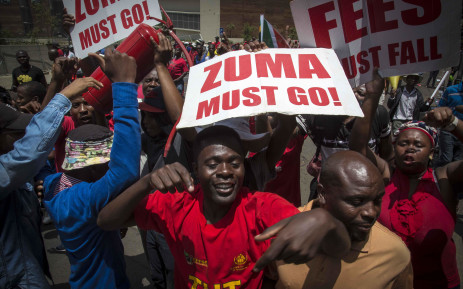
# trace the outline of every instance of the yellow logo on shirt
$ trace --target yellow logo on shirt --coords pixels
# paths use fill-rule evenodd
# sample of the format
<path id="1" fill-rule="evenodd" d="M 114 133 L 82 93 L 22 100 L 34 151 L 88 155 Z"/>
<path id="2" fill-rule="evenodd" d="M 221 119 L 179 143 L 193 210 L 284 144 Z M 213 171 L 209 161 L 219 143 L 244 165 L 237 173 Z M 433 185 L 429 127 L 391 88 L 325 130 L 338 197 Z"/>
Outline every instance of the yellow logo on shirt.
<path id="1" fill-rule="evenodd" d="M 249 267 L 250 261 L 246 253 L 241 253 L 234 258 L 234 262 L 235 266 L 234 265 L 231 269 L 231 271 L 241 271 Z"/>
<path id="2" fill-rule="evenodd" d="M 207 260 L 202 260 L 194 257 L 190 254 L 189 254 L 185 251 L 184 250 L 185 259 L 186 257 L 187 264 L 192 265 L 194 264 L 205 267 L 208 267 L 208 263 Z"/>

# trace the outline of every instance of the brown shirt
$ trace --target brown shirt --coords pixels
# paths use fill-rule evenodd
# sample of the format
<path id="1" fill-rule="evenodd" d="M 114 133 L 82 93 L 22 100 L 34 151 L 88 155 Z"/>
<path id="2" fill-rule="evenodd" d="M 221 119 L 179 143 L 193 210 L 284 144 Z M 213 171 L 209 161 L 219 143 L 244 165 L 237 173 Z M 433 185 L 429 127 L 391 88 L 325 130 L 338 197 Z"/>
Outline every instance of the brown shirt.
<path id="1" fill-rule="evenodd" d="M 316 258 L 303 265 L 287 264 L 280 261 L 276 262 L 279 279 L 275 288 L 279 289 L 286 288 L 294 289 L 298 288 L 311 289 L 331 288 L 338 289 L 358 288 L 379 289 L 399 288 L 404 289 L 413 288 L 413 274 L 411 265 L 410 252 L 400 238 L 377 222 L 372 228 L 368 239 L 364 241 L 353 243 L 350 252 L 344 258 L 339 259 L 320 254 Z M 307 211 L 311 209 L 313 202 L 309 202 L 301 211 Z"/>

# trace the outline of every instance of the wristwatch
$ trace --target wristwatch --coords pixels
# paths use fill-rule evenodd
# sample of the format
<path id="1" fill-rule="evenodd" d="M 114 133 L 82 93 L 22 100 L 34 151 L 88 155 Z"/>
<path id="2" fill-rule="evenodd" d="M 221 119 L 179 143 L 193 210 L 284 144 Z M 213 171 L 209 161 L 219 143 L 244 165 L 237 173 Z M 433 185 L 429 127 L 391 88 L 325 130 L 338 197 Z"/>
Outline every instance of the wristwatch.
<path id="1" fill-rule="evenodd" d="M 459 119 L 455 116 L 454 117 L 453 121 L 446 126 L 442 128 L 442 130 L 450 132 L 454 130 L 457 127 Z"/>

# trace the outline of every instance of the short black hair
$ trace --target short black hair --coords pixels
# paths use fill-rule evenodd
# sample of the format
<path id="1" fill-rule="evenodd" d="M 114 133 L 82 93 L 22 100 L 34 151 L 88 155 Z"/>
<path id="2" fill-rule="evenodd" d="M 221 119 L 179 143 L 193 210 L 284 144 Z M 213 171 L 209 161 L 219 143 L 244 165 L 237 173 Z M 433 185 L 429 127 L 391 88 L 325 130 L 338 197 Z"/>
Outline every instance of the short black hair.
<path id="1" fill-rule="evenodd" d="M 214 125 L 206 128 L 199 132 L 196 137 L 193 144 L 193 151 L 194 161 L 197 161 L 198 156 L 204 148 L 210 145 L 223 145 L 230 148 L 240 154 L 244 159 L 245 151 L 243 145 L 239 136 L 234 130 L 228 127 L 220 125 Z"/>
<path id="2" fill-rule="evenodd" d="M 25 82 L 19 85 L 18 88 L 20 87 L 24 89 L 27 96 L 27 97 L 31 98 L 37 95 L 40 105 L 43 101 L 47 91 L 45 86 L 41 83 L 36 81 L 28 81 L 30 82 Z"/>
<path id="3" fill-rule="evenodd" d="M 87 124 L 78 127 L 70 131 L 67 136 L 70 140 L 83 142 L 103 140 L 113 135 L 109 128 L 100 125 L 92 124 Z"/>

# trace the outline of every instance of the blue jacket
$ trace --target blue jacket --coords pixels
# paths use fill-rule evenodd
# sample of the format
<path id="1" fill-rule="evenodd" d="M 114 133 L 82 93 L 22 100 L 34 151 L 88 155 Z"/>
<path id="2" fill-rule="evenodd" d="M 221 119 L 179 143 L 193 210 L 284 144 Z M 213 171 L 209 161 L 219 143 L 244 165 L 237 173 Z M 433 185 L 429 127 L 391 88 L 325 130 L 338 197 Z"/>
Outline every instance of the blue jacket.
<path id="1" fill-rule="evenodd" d="M 459 83 L 459 84 L 448 87 L 445 91 L 438 105 L 439 107 L 446 106 L 452 109 L 454 114 L 458 119 L 463 120 L 463 113 L 457 112 L 455 109 L 456 106 L 463 105 L 463 83 Z"/>
<path id="2" fill-rule="evenodd" d="M 12 151 L 0 156 L 0 288 L 49 288 L 49 284 L 44 276 L 44 271 L 48 273 L 48 267 L 40 229 L 41 220 L 39 204 L 32 183 L 33 178 L 43 166 L 59 134 L 64 115 L 71 109 L 71 102 L 63 95 L 57 94 L 50 102 L 43 111 L 34 116 L 26 129 L 25 136 L 16 142 Z"/>
<path id="3" fill-rule="evenodd" d="M 112 86 L 114 102 L 114 114 L 115 130 L 108 171 L 101 179 L 93 183 L 82 182 L 60 192 L 54 196 L 54 191 L 59 182 L 62 173 L 51 175 L 44 180 L 45 199 L 44 203 L 57 229 L 62 242 L 66 249 L 71 266 L 70 284 L 72 288 L 129 288 L 130 284 L 125 271 L 125 265 L 122 242 L 118 231 L 105 231 L 98 227 L 97 218 L 100 210 L 126 188 L 139 178 L 139 161 L 141 150 L 140 130 L 138 118 L 137 85 L 129 83 L 114 83 Z"/>

